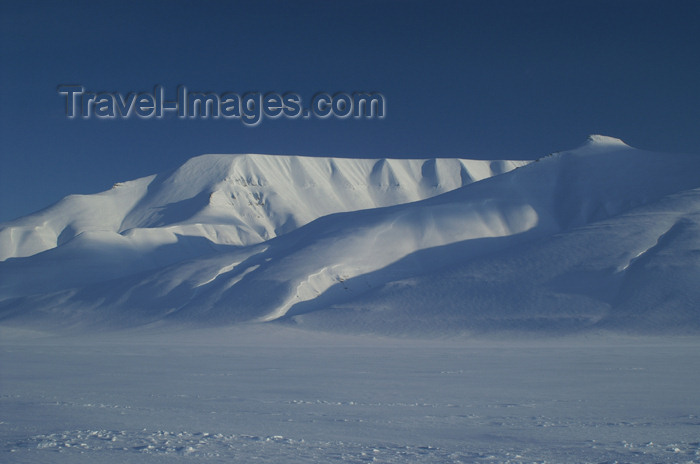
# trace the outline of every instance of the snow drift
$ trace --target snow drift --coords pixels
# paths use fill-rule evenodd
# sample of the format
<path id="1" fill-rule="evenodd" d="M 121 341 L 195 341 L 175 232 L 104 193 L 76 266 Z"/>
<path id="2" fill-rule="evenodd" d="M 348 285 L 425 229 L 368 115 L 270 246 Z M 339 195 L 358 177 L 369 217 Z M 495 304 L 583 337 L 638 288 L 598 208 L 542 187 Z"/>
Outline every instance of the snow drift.
<path id="1" fill-rule="evenodd" d="M 214 155 L 195 158 L 171 173 L 128 182 L 102 194 L 68 198 L 39 213 L 3 225 L 0 232 L 1 263 L 0 314 L 5 324 L 115 327 L 170 323 L 204 325 L 278 321 L 327 330 L 391 333 L 437 333 L 491 330 L 575 331 L 597 329 L 640 331 L 698 331 L 700 320 L 700 156 L 654 153 L 635 149 L 612 137 L 592 136 L 583 147 L 547 156 L 533 163 L 456 160 L 360 160 L 252 155 L 240 156 Z"/>

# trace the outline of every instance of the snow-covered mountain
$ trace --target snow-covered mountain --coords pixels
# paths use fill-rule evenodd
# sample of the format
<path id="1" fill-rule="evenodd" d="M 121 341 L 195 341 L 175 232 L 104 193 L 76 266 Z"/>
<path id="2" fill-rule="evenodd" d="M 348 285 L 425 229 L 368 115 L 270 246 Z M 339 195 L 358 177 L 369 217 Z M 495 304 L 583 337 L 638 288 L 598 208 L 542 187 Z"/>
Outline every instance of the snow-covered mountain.
<path id="1" fill-rule="evenodd" d="M 652 331 L 699 330 L 700 322 L 700 156 L 653 153 L 635 149 L 612 137 L 591 136 L 584 146 L 545 157 L 535 162 L 452 160 L 365 160 L 256 155 L 213 155 L 194 158 L 174 172 L 127 182 L 98 195 L 72 196 L 43 211 L 0 227 L 0 316 L 5 324 L 117 327 L 169 322 L 194 325 L 281 321 L 312 328 L 390 333 L 501 330 L 569 331 L 595 328 Z"/>
<path id="2" fill-rule="evenodd" d="M 0 286 L 7 295 L 59 289 L 155 269 L 233 246 L 241 247 L 263 242 L 328 214 L 405 203 L 430 197 L 523 165 L 524 161 L 484 161 L 449 159 L 406 160 L 392 159 L 350 159 L 260 155 L 207 155 L 194 158 L 172 172 L 116 184 L 111 190 L 93 195 L 73 195 L 38 213 L 0 225 L 0 260 L 38 255 L 35 259 L 12 263 L 34 278 L 28 280 L 16 272 Z"/>
<path id="3" fill-rule="evenodd" d="M 174 237 L 202 237 L 215 244 L 246 245 L 262 242 L 331 213 L 379 207 L 424 199 L 515 168 L 526 163 L 522 161 L 483 161 L 452 159 L 428 159 L 422 160 L 317 158 L 297 156 L 250 155 L 204 155 L 192 159 L 174 171 L 118 184 L 108 191 L 93 195 L 73 195 L 38 213 L 0 225 L 0 259 L 29 256 L 61 246 L 74 239 L 112 242 L 143 249 L 174 241 Z"/>

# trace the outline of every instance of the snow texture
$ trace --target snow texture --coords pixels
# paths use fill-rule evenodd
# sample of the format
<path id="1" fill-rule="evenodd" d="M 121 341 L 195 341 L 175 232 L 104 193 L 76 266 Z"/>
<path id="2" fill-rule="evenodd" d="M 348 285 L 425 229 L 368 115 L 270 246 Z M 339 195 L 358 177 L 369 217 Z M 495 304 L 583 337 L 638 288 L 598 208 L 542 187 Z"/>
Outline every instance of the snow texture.
<path id="1" fill-rule="evenodd" d="M 294 329 L 268 326 L 265 331 L 249 327 L 227 330 L 126 332 L 58 338 L 4 331 L 0 351 L 3 372 L 0 431 L 0 461 L 8 463 L 170 463 L 174 462 L 219 463 L 495 463 L 700 463 L 698 431 L 700 424 L 700 362 L 697 338 L 577 338 L 543 341 L 420 341 L 299 333 Z"/>
<path id="2" fill-rule="evenodd" d="M 440 463 L 700 463 L 700 341 L 700 156 L 639 151 L 612 137 L 591 136 L 583 146 L 529 162 L 456 160 L 364 160 L 261 155 L 212 155 L 197 157 L 172 172 L 121 183 L 105 193 L 68 197 L 40 212 L 0 225 L 0 461 L 10 463 Z"/>
<path id="3" fill-rule="evenodd" d="M 329 331 L 417 335 L 520 331 L 559 333 L 605 330 L 664 333 L 696 333 L 700 328 L 700 156 L 639 151 L 614 138 L 594 134 L 578 149 L 556 153 L 533 162 L 453 160 L 341 159 L 262 155 L 211 155 L 194 158 L 172 172 L 127 182 L 101 194 L 68 197 L 50 208 L 0 226 L 0 275 L 0 320 L 3 324 L 55 329 L 116 328 L 156 325 L 212 326 L 262 322 L 273 322 Z"/>

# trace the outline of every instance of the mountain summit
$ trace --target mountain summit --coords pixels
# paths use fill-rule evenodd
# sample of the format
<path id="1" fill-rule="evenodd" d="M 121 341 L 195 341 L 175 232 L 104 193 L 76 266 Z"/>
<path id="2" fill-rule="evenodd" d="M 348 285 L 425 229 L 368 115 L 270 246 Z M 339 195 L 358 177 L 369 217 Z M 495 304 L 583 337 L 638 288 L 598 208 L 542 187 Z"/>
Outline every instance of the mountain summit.
<path id="1" fill-rule="evenodd" d="M 194 158 L 174 171 L 129 182 L 97 195 L 69 197 L 39 213 L 1 225 L 0 244 L 5 260 L 0 263 L 0 319 L 5 324 L 53 327 L 86 326 L 108 328 L 154 324 L 212 325 L 274 321 L 325 330 L 426 334 L 508 330 L 558 333 L 587 330 L 672 332 L 700 330 L 700 268 L 700 156 L 654 153 L 635 149 L 612 137 L 592 136 L 585 146 L 534 162 L 449 160 L 344 159 L 262 155 L 211 155 Z"/>
<path id="2" fill-rule="evenodd" d="M 621 140 L 617 138 L 603 135 L 598 135 L 594 134 L 587 137 L 586 145 L 591 146 L 606 147 L 613 148 L 611 147 L 632 148 Z"/>

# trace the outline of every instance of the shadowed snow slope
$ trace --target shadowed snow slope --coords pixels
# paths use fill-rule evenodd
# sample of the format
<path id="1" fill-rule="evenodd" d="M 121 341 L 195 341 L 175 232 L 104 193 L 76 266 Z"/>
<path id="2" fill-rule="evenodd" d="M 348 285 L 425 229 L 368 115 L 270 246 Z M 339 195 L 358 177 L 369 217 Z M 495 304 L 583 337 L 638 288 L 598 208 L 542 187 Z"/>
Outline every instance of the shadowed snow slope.
<path id="1" fill-rule="evenodd" d="M 349 159 L 262 155 L 207 155 L 194 158 L 172 172 L 117 184 L 111 190 L 93 195 L 73 195 L 38 213 L 0 225 L 0 260 L 37 256 L 8 265 L 23 275 L 12 273 L 1 285 L 6 295 L 59 289 L 158 268 L 226 248 L 253 245 L 290 231 L 315 219 L 333 213 L 392 205 L 424 199 L 526 164 L 522 161 L 488 161 L 449 159 L 406 160 L 402 159 Z"/>
<path id="2" fill-rule="evenodd" d="M 111 190 L 93 195 L 73 195 L 38 213 L 0 225 L 0 259 L 29 256 L 58 247 L 82 235 L 97 234 L 93 239 L 140 250 L 174 242 L 178 236 L 203 237 L 215 244 L 246 245 L 262 242 L 330 213 L 378 207 L 424 199 L 515 168 L 526 163 L 522 161 L 487 161 L 448 159 L 407 160 L 403 159 L 351 159 L 261 155 L 204 155 L 192 159 L 174 171 L 114 185 Z"/>
<path id="3" fill-rule="evenodd" d="M 454 160 L 352 160 L 264 156 L 209 156 L 195 158 L 171 174 L 136 180 L 99 195 L 67 198 L 47 210 L 5 225 L 0 233 L 4 255 L 16 257 L 0 263 L 2 275 L 0 314 L 6 324 L 117 327 L 169 322 L 190 325 L 277 321 L 318 329 L 388 333 L 437 333 L 492 330 L 533 330 L 559 333 L 594 328 L 639 331 L 698 331 L 700 320 L 700 156 L 653 153 L 635 149 L 612 137 L 591 136 L 583 147 L 546 157 L 512 171 L 525 163 Z M 66 265 L 74 276 L 62 276 Z"/>

